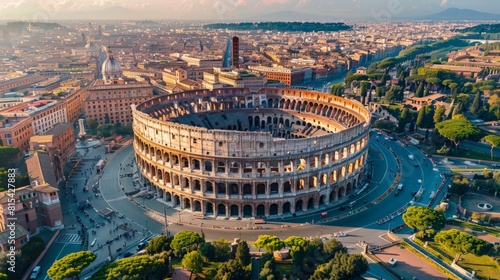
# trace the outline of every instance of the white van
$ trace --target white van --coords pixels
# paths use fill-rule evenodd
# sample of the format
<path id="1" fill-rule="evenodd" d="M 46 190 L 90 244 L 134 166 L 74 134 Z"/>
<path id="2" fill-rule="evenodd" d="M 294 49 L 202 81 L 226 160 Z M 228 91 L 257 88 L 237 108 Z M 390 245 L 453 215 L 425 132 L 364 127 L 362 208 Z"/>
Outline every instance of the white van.
<path id="1" fill-rule="evenodd" d="M 414 159 L 414 155 L 410 154 L 409 156 L 408 154 L 409 159 L 413 160 Z"/>
<path id="2" fill-rule="evenodd" d="M 355 201 L 353 201 L 349 203 L 349 207 L 352 208 L 356 205 L 357 202 Z"/>

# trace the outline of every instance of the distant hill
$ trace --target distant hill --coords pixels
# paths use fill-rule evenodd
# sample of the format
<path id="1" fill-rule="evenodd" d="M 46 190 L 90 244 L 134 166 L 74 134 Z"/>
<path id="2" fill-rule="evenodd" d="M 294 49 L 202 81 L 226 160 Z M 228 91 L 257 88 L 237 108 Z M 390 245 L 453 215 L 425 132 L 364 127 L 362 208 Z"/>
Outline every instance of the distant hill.
<path id="1" fill-rule="evenodd" d="M 471 27 L 469 27 L 461 29 L 456 29 L 452 31 L 457 31 L 463 33 L 471 32 L 478 33 L 500 33 L 500 24 L 482 24 Z"/>
<path id="2" fill-rule="evenodd" d="M 324 16 L 312 14 L 302 13 L 291 11 L 281 11 L 260 15 L 250 16 L 243 19 L 246 21 L 268 21 L 277 22 L 298 21 L 327 22 L 331 22 L 335 21 L 335 18 L 330 16 Z"/>
<path id="3" fill-rule="evenodd" d="M 418 19 L 431 20 L 500 20 L 500 15 L 497 14 L 487 13 L 477 11 L 468 9 L 449 8 L 439 13 L 425 16 Z"/>
<path id="4" fill-rule="evenodd" d="M 342 22 L 336 23 L 303 22 L 281 22 L 270 21 L 266 22 L 253 22 L 231 23 L 220 23 L 210 24 L 204 25 L 205 28 L 212 29 L 246 30 L 262 30 L 267 31 L 290 32 L 306 32 L 321 31 L 332 32 L 344 30 L 350 30 L 351 27 Z"/>

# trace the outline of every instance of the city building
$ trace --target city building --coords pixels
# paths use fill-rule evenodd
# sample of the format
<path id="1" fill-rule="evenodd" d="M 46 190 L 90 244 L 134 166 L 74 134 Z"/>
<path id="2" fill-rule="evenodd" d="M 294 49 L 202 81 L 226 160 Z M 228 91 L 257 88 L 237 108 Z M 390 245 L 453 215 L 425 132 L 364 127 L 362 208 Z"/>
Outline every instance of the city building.
<path id="1" fill-rule="evenodd" d="M 268 81 L 274 80 L 282 83 L 289 86 L 298 85 L 312 80 L 312 69 L 308 67 L 291 68 L 279 67 L 255 66 L 247 66 L 251 71 L 260 73 L 266 76 Z"/>
<path id="2" fill-rule="evenodd" d="M 34 134 L 33 122 L 31 118 L 27 117 L 19 117 L 6 117 L 0 118 L 0 142 L 2 146 L 18 147 L 21 153 L 29 149 L 29 140 Z"/>
<path id="3" fill-rule="evenodd" d="M 64 175 L 63 167 L 76 152 L 76 144 L 74 130 L 72 123 L 61 123 L 56 125 L 44 135 L 34 136 L 30 138 L 30 150 L 35 151 L 44 151 L 48 153 L 49 159 L 57 178 L 61 179 Z"/>
<path id="4" fill-rule="evenodd" d="M 199 214 L 214 217 L 239 218 L 262 217 L 302 214 L 323 206 L 330 207 L 344 201 L 365 181 L 370 115 L 369 111 L 359 102 L 327 94 L 290 88 L 263 88 L 257 91 L 251 91 L 246 88 L 225 88 L 213 90 L 195 90 L 159 96 L 133 107 L 134 150 L 143 185 L 147 186 L 158 198 L 173 206 Z"/>
<path id="5" fill-rule="evenodd" d="M 130 106 L 133 104 L 138 104 L 143 102 L 150 98 L 153 94 L 153 87 L 148 83 L 137 82 L 137 81 L 123 78 L 120 63 L 114 59 L 112 52 L 108 49 L 107 59 L 103 62 L 102 71 L 103 80 L 97 80 L 93 81 L 86 91 L 84 97 L 84 110 L 87 120 L 96 120 L 99 125 L 104 124 L 119 124 L 127 126 L 132 123 L 132 118 Z"/>
<path id="6" fill-rule="evenodd" d="M 203 87 L 211 90 L 225 86 L 240 87 L 246 87 L 252 90 L 257 90 L 265 86 L 267 82 L 267 78 L 263 75 L 250 73 L 245 70 L 237 70 L 230 68 L 214 68 L 212 73 L 208 72 L 204 72 Z"/>
<path id="7" fill-rule="evenodd" d="M 0 231 L 5 231 L 9 222 L 9 218 L 16 218 L 16 226 L 22 227 L 31 235 L 38 233 L 44 228 L 51 230 L 59 229 L 64 227 L 63 223 L 62 214 L 58 193 L 58 189 L 46 184 L 32 186 L 28 186 L 17 188 L 14 196 L 15 202 L 15 208 L 13 217 L 9 214 L 12 213 L 8 210 L 10 197 L 6 191 L 0 193 L 0 207 L 2 207 L 2 212 L 0 212 Z M 23 236 L 22 232 L 20 232 L 19 236 Z M 22 243 L 28 242 L 25 239 Z"/>

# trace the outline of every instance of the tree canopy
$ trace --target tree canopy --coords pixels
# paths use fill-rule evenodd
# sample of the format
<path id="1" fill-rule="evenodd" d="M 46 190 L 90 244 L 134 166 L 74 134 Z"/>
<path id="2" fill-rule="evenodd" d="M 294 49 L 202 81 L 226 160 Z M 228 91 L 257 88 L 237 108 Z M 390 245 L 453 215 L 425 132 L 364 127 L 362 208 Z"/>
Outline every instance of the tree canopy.
<path id="1" fill-rule="evenodd" d="M 236 248 L 235 259 L 236 260 L 244 267 L 250 264 L 251 263 L 251 259 L 250 250 L 246 241 L 241 241 Z"/>
<path id="2" fill-rule="evenodd" d="M 203 238 L 197 233 L 192 231 L 182 231 L 175 234 L 175 235 L 170 245 L 171 248 L 175 250 L 179 250 L 188 246 L 195 244 L 199 244 L 204 242 Z"/>
<path id="3" fill-rule="evenodd" d="M 266 235 L 259 235 L 257 240 L 255 241 L 253 245 L 258 249 L 262 248 L 267 251 L 270 252 L 274 252 L 274 251 L 282 249 L 284 246 L 284 242 L 277 237 L 278 236 Z"/>
<path id="4" fill-rule="evenodd" d="M 150 240 L 148 245 L 146 248 L 146 253 L 150 255 L 160 253 L 164 251 L 168 251 L 171 249 L 170 245 L 173 239 L 173 237 L 168 237 L 164 235 L 160 235 L 155 237 Z"/>
<path id="5" fill-rule="evenodd" d="M 194 273 L 199 273 L 202 271 L 203 265 L 203 258 L 200 252 L 198 251 L 193 251 L 191 252 L 186 254 L 182 259 L 182 266 Z"/>
<path id="6" fill-rule="evenodd" d="M 417 229 L 421 230 L 424 234 L 441 230 L 445 225 L 446 219 L 444 213 L 441 211 L 433 210 L 426 207 L 412 206 L 407 209 L 407 211 L 403 216 L 403 220 L 410 228 Z"/>
<path id="7" fill-rule="evenodd" d="M 121 259 L 103 266 L 93 275 L 91 279 L 116 279 L 139 280 L 152 278 L 161 279 L 166 272 L 168 265 L 164 264 L 166 258 L 154 256 L 143 255 Z"/>
<path id="8" fill-rule="evenodd" d="M 89 251 L 79 251 L 81 252 L 71 253 L 60 259 L 55 261 L 52 266 L 48 269 L 47 274 L 49 277 L 55 280 L 61 280 L 65 278 L 69 278 L 78 276 L 82 271 L 85 268 L 92 262 L 96 259 L 96 255 Z"/>
<path id="9" fill-rule="evenodd" d="M 218 270 L 215 279 L 234 280 L 238 280 L 249 279 L 249 275 L 247 271 L 243 268 L 239 262 L 235 260 L 229 260 L 221 265 Z"/>
<path id="10" fill-rule="evenodd" d="M 438 243 L 444 246 L 455 253 L 458 254 L 457 259 L 458 260 L 460 255 L 470 253 L 479 256 L 487 254 L 491 246 L 489 243 L 470 234 L 466 232 L 455 229 L 449 229 L 451 230 L 441 231 L 435 235 L 434 240 Z"/>
<path id="11" fill-rule="evenodd" d="M 328 263 L 322 264 L 317 267 L 313 274 L 309 279 L 312 280 L 347 280 L 352 279 L 361 275 L 365 273 L 369 268 L 368 263 L 365 258 L 361 255 L 357 254 L 353 254 L 339 253 L 334 256 Z"/>
<path id="12" fill-rule="evenodd" d="M 483 138 L 484 141 L 491 145 L 490 155 L 492 159 L 493 157 L 493 149 L 500 146 L 500 136 L 491 134 L 484 137 Z"/>
<path id="13" fill-rule="evenodd" d="M 474 125 L 469 121 L 467 119 L 458 117 L 450 120 L 446 120 L 436 124 L 436 128 L 441 135 L 447 138 L 453 142 L 458 149 L 461 140 L 479 136 L 481 131 Z"/>

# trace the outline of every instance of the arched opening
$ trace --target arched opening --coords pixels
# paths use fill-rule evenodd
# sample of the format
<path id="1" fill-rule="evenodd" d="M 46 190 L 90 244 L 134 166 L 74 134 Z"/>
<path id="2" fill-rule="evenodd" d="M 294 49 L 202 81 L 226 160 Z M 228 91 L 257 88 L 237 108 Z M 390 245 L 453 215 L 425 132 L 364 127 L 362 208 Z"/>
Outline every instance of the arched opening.
<path id="1" fill-rule="evenodd" d="M 212 162 L 209 161 L 205 161 L 205 171 L 207 171 L 211 172 L 212 170 Z"/>
<path id="2" fill-rule="evenodd" d="M 175 195 L 174 197 L 174 201 L 173 202 L 175 206 L 178 206 L 180 203 L 180 199 L 178 195 Z"/>
<path id="3" fill-rule="evenodd" d="M 334 190 L 330 193 L 329 200 L 331 202 L 337 200 L 337 194 L 335 190 Z"/>
<path id="4" fill-rule="evenodd" d="M 243 208 L 243 216 L 246 217 L 252 217 L 252 206 L 250 205 L 245 205 Z"/>
<path id="5" fill-rule="evenodd" d="M 238 210 L 239 212 L 239 210 L 237 205 L 231 205 L 230 210 L 230 216 L 237 216 L 235 217 L 239 216 Z"/>
<path id="6" fill-rule="evenodd" d="M 272 195 L 273 194 L 278 194 L 278 183 L 272 183 L 271 186 L 270 194 Z"/>
<path id="7" fill-rule="evenodd" d="M 283 205 L 283 214 L 289 214 L 290 212 L 291 205 L 290 202 L 285 202 Z"/>
<path id="8" fill-rule="evenodd" d="M 319 201 L 319 206 L 321 206 L 325 204 L 325 195 L 321 195 Z"/>
<path id="9" fill-rule="evenodd" d="M 261 204 L 257 206 L 256 211 L 257 211 L 256 214 L 257 216 L 261 217 L 265 215 L 265 209 L 264 205 Z"/>
<path id="10" fill-rule="evenodd" d="M 233 184 L 230 185 L 230 194 L 233 195 L 237 195 L 239 194 L 239 190 L 238 185 L 233 183 Z"/>
<path id="11" fill-rule="evenodd" d="M 244 184 L 243 189 L 243 195 L 252 195 L 252 185 L 250 184 Z"/>
<path id="12" fill-rule="evenodd" d="M 213 207 L 213 204 L 211 203 L 207 203 L 206 206 L 206 214 L 213 214 L 213 209 L 214 211 Z"/>
<path id="13" fill-rule="evenodd" d="M 205 192 L 208 193 L 213 193 L 213 186 L 212 182 L 208 181 L 210 182 L 206 182 L 206 187 Z"/>
<path id="14" fill-rule="evenodd" d="M 308 200 L 307 209 L 314 209 L 314 198 L 312 197 Z"/>
<path id="15" fill-rule="evenodd" d="M 270 215 L 278 215 L 278 205 L 276 204 L 271 204 L 270 207 Z"/>
<path id="16" fill-rule="evenodd" d="M 217 186 L 217 193 L 220 194 L 225 194 L 226 192 L 226 188 L 225 184 L 221 183 L 218 183 Z"/>
<path id="17" fill-rule="evenodd" d="M 220 216 L 226 216 L 226 208 L 224 204 L 219 204 L 217 208 L 217 215 Z"/>
<path id="18" fill-rule="evenodd" d="M 199 212 L 201 212 L 201 202 L 199 201 L 195 201 L 194 204 L 194 211 Z"/>
<path id="19" fill-rule="evenodd" d="M 265 190 L 266 188 L 265 184 L 261 183 L 257 185 L 257 189 L 256 191 L 257 195 L 263 195 L 265 194 Z"/>
<path id="20" fill-rule="evenodd" d="M 186 198 L 184 200 L 184 209 L 191 209 L 191 204 L 190 199 Z"/>
<path id="21" fill-rule="evenodd" d="M 290 193 L 291 191 L 291 183 L 290 181 L 286 181 L 284 184 L 283 188 L 283 192 L 286 193 Z"/>
<path id="22" fill-rule="evenodd" d="M 195 180 L 194 183 L 194 190 L 196 191 L 200 191 L 201 189 L 201 184 L 199 180 Z"/>
<path id="23" fill-rule="evenodd" d="M 295 212 L 299 212 L 303 211 L 303 204 L 302 200 L 298 200 L 295 205 Z"/>

